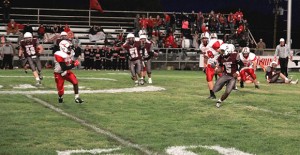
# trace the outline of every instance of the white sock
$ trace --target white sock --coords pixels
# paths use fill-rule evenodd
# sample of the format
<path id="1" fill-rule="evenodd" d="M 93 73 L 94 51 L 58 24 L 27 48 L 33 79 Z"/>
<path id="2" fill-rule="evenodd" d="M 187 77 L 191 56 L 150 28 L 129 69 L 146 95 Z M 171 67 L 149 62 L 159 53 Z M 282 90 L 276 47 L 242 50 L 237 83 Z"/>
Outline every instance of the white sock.
<path id="1" fill-rule="evenodd" d="M 218 101 L 218 102 L 222 102 L 220 98 Z"/>
<path id="2" fill-rule="evenodd" d="M 79 94 L 75 94 L 75 99 L 78 98 L 79 98 Z"/>
<path id="3" fill-rule="evenodd" d="M 287 78 L 285 78 L 285 81 L 289 81 L 289 79 Z"/>
<path id="4" fill-rule="evenodd" d="M 36 77 L 36 81 L 40 81 L 40 78 L 38 77 Z"/>

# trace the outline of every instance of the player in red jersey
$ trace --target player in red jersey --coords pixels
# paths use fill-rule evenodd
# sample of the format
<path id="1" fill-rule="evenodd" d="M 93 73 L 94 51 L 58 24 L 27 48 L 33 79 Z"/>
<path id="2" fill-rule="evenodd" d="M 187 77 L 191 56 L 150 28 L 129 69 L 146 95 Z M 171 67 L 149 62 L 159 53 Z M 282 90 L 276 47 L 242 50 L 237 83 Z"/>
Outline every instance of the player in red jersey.
<path id="1" fill-rule="evenodd" d="M 246 80 L 246 73 L 252 77 L 255 88 L 259 89 L 258 82 L 256 78 L 255 69 L 256 71 L 257 63 L 257 58 L 255 54 L 254 53 L 250 53 L 250 51 L 249 47 L 245 47 L 242 50 L 241 54 L 240 52 L 240 58 L 244 65 L 245 66 L 241 69 L 240 74 L 241 78 L 240 85 L 241 88 L 244 88 L 244 83 Z"/>
<path id="2" fill-rule="evenodd" d="M 38 43 L 38 39 L 37 38 L 33 38 L 32 34 L 30 32 L 26 32 L 24 35 L 24 39 L 20 41 L 19 56 L 19 58 L 22 58 L 23 55 L 25 59 L 26 59 L 31 69 L 36 80 L 36 84 L 37 86 L 41 85 L 41 81 L 43 78 L 41 75 L 42 68 L 40 59 L 40 55 L 43 51 L 44 50 L 43 46 Z"/>
<path id="3" fill-rule="evenodd" d="M 75 102 L 77 103 L 81 103 L 85 102 L 79 97 L 79 92 L 78 81 L 75 75 L 71 70 L 73 68 L 79 65 L 80 62 L 77 60 L 73 61 L 74 54 L 73 48 L 71 42 L 70 42 L 66 40 L 62 40 L 59 44 L 60 50 L 54 53 L 54 61 L 55 65 L 54 70 L 54 75 L 57 89 L 59 98 L 58 99 L 58 103 L 63 103 L 64 87 L 64 81 L 66 80 L 72 83 L 73 85 L 74 92 L 75 96 Z"/>
<path id="4" fill-rule="evenodd" d="M 145 35 L 141 35 L 140 38 L 141 48 L 140 52 L 142 59 L 141 61 L 142 65 L 142 77 L 145 81 L 145 76 L 147 71 L 148 79 L 148 83 L 151 84 L 152 84 L 151 67 L 151 60 L 154 55 L 154 53 L 152 43 L 151 41 L 147 40 L 147 36 Z"/>

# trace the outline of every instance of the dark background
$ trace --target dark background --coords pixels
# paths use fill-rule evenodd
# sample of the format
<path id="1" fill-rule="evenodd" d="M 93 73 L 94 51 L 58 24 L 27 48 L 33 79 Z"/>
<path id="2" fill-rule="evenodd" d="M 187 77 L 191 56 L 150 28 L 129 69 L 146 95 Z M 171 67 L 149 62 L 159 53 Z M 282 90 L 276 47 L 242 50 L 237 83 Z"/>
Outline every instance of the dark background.
<path id="1" fill-rule="evenodd" d="M 243 13 L 245 18 L 248 20 L 250 29 L 257 42 L 261 37 L 265 41 L 268 48 L 272 48 L 273 44 L 274 16 L 273 12 L 274 4 L 273 5 L 274 0 L 98 0 L 104 10 L 141 11 L 155 11 L 182 12 L 180 11 L 189 12 L 193 11 L 197 12 L 201 11 L 208 14 L 212 9 L 216 12 L 226 13 L 235 12 L 240 8 Z M 31 0 L 27 1 L 23 0 L 12 0 L 12 7 L 56 8 L 89 9 L 89 0 L 40 0 Z M 300 0 L 293 0 L 292 9 L 292 48 L 296 48 L 300 49 Z M 283 16 L 278 16 L 277 35 L 276 44 L 278 44 L 280 38 L 286 38 L 286 27 L 287 11 L 285 11 Z M 287 0 L 282 0 L 279 5 L 286 10 L 287 8 Z"/>

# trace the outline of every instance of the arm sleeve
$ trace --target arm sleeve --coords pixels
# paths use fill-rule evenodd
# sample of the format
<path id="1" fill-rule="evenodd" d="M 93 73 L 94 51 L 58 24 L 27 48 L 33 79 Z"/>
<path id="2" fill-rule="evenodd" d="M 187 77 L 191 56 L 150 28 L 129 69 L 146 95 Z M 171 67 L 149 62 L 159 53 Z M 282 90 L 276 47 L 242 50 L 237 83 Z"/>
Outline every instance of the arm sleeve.
<path id="1" fill-rule="evenodd" d="M 69 66 L 66 65 L 65 62 L 59 62 L 62 72 L 63 71 L 69 70 L 75 67 L 74 64 L 72 64 Z"/>

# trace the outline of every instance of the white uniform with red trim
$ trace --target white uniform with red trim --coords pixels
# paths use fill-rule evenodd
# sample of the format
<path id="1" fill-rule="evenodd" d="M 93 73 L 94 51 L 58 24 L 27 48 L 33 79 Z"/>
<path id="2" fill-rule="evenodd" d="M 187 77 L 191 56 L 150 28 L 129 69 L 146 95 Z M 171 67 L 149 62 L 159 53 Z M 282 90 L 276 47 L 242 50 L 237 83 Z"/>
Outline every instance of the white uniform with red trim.
<path id="1" fill-rule="evenodd" d="M 55 62 L 54 71 L 56 73 L 62 73 L 61 67 L 59 63 L 61 62 L 65 62 L 66 64 L 66 66 L 70 66 L 72 63 L 74 55 L 74 54 L 73 50 L 72 53 L 70 55 L 62 51 L 58 51 L 54 53 L 54 64 Z"/>
<path id="2" fill-rule="evenodd" d="M 243 62 L 244 66 L 241 70 L 240 73 L 241 79 L 242 81 L 246 81 L 248 76 L 252 76 L 251 77 L 254 81 L 256 78 L 255 69 L 253 63 L 253 61 L 257 61 L 257 58 L 255 54 L 253 53 L 249 53 L 248 57 L 246 59 L 243 54 L 244 53 L 240 53 L 240 60 Z"/>
<path id="3" fill-rule="evenodd" d="M 257 61 L 257 58 L 255 54 L 253 53 L 249 53 L 248 57 L 246 59 L 243 55 L 243 53 L 240 53 L 240 58 L 241 60 L 244 64 L 244 68 L 253 68 L 253 61 Z"/>

